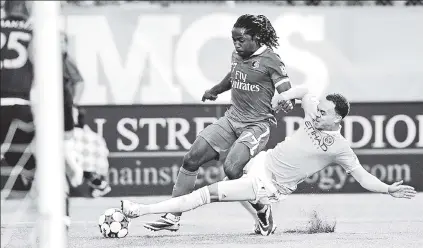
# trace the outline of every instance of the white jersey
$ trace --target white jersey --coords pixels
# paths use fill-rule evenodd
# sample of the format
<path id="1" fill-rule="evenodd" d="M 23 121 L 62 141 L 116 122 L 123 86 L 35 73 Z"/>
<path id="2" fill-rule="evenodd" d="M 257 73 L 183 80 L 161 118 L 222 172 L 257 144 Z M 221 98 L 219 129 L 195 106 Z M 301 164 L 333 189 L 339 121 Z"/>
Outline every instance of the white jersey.
<path id="1" fill-rule="evenodd" d="M 361 166 L 357 157 L 350 147 L 348 141 L 340 134 L 340 130 L 336 131 L 320 131 L 315 128 L 313 120 L 309 115 L 312 111 L 317 112 L 318 101 L 309 94 L 302 99 L 302 106 L 305 112 L 305 117 L 299 129 L 293 135 L 277 145 L 274 149 L 269 149 L 266 154 L 266 166 L 272 172 L 274 183 L 285 187 L 293 191 L 298 187 L 296 186 L 308 177 L 332 164 L 339 164 L 349 173 L 353 170 Z"/>

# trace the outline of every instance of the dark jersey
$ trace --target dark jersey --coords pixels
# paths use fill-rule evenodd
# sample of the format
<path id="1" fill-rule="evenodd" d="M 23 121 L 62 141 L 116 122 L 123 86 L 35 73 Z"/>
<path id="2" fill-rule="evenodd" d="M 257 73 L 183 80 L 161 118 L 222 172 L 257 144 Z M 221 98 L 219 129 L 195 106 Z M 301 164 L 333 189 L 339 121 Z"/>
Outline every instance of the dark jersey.
<path id="1" fill-rule="evenodd" d="M 74 61 L 66 54 L 64 54 L 63 57 L 63 73 L 64 87 L 68 88 L 73 98 L 75 94 L 75 87 L 77 83 L 79 83 L 83 81 L 82 77 Z"/>
<path id="2" fill-rule="evenodd" d="M 26 20 L 20 17 L 9 16 L 1 20 L 1 36 L 0 40 L 1 44 L 1 58 L 0 62 L 1 78 L 1 97 L 15 97 L 29 100 L 30 91 L 32 86 L 33 76 L 33 66 L 29 59 L 29 46 L 32 39 L 32 25 Z"/>
<path id="3" fill-rule="evenodd" d="M 242 122 L 256 122 L 265 120 L 269 120 L 273 123 L 277 123 L 272 108 L 271 101 L 275 93 L 275 89 L 279 84 L 289 82 L 289 79 L 286 73 L 284 65 L 278 55 L 270 48 L 262 47 L 248 59 L 242 59 L 235 51 L 232 55 L 231 82 L 232 86 L 231 94 L 231 107 L 226 113 L 226 117 Z"/>

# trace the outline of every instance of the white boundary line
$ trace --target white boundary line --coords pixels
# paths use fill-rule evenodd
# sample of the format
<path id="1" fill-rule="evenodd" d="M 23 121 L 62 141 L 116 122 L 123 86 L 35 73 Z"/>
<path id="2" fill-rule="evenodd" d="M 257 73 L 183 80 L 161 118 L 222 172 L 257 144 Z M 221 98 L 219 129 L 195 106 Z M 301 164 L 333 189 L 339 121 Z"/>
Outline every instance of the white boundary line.
<path id="1" fill-rule="evenodd" d="M 145 157 L 149 158 L 162 157 L 183 157 L 187 151 L 151 151 L 147 152 L 110 152 L 109 155 L 110 158 L 128 158 Z M 408 148 L 406 149 L 355 149 L 354 152 L 358 155 L 423 155 L 423 149 L 417 148 Z"/>
<path id="2" fill-rule="evenodd" d="M 157 157 L 182 157 L 189 151 L 145 151 L 141 152 L 110 152 L 108 158 L 125 158 L 146 157 L 152 158 Z M 403 149 L 353 149 L 357 155 L 423 155 L 423 148 L 405 148 Z M 13 145 L 9 147 L 8 146 L 7 150 L 11 152 L 23 152 L 27 145 Z M 6 148 L 1 151 L 6 151 Z"/>

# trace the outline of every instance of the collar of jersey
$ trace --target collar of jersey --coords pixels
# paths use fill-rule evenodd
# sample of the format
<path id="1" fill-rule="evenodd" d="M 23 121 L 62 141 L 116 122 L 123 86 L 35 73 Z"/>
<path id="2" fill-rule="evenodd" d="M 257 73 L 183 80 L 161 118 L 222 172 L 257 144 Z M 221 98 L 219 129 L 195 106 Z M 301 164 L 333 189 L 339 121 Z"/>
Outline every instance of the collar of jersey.
<path id="1" fill-rule="evenodd" d="M 341 125 L 340 128 L 338 130 L 330 131 L 326 131 L 322 130 L 321 132 L 328 133 L 326 134 L 332 135 L 339 134 L 342 127 Z"/>
<path id="2" fill-rule="evenodd" d="M 251 55 L 250 58 L 254 56 L 256 56 L 262 54 L 267 48 L 267 46 L 266 45 L 262 45 L 257 51 L 256 49 L 256 52 Z"/>
<path id="3" fill-rule="evenodd" d="M 262 54 L 267 48 L 267 46 L 266 45 L 262 45 L 258 50 L 255 50 L 257 51 L 250 56 L 256 56 Z"/>

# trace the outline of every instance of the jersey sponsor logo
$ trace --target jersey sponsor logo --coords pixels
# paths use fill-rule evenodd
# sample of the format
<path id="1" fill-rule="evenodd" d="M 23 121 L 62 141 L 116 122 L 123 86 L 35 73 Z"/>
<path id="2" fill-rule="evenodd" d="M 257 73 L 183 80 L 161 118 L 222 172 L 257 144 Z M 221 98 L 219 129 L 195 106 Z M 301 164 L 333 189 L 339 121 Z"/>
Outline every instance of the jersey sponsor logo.
<path id="1" fill-rule="evenodd" d="M 237 89 L 246 91 L 255 92 L 259 92 L 260 90 L 259 86 L 248 83 L 239 82 L 238 80 L 232 80 L 232 87 L 233 89 Z"/>
<path id="2" fill-rule="evenodd" d="M 238 89 L 246 91 L 254 92 L 258 92 L 260 91 L 260 87 L 257 85 L 248 83 L 247 80 L 247 74 L 242 72 L 238 70 L 236 70 L 232 75 L 231 82 L 233 90 L 234 89 Z"/>
<path id="3" fill-rule="evenodd" d="M 329 146 L 331 146 L 334 142 L 334 137 L 331 136 L 327 134 L 316 129 L 310 121 L 305 121 L 305 129 L 310 138 L 315 146 L 325 152 L 327 151 Z"/>

